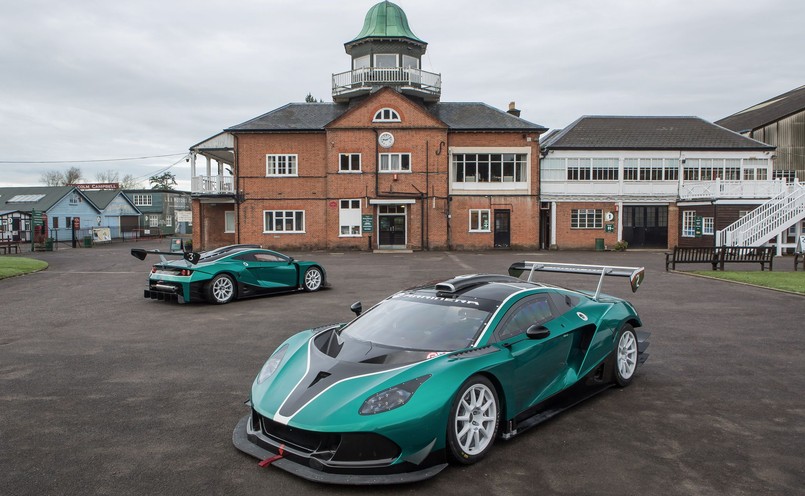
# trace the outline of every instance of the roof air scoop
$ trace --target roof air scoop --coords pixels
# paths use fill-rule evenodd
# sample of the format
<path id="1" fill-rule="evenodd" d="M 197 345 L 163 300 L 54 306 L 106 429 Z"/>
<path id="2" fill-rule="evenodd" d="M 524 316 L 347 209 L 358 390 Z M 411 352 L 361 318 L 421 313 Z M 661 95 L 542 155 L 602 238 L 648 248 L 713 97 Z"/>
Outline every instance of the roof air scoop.
<path id="1" fill-rule="evenodd" d="M 494 274 L 473 274 L 469 275 L 458 276 L 452 279 L 435 284 L 435 288 L 438 293 L 449 294 L 456 294 L 466 289 L 488 283 L 496 282 L 511 283 L 521 283 L 522 281 L 514 277 Z"/>

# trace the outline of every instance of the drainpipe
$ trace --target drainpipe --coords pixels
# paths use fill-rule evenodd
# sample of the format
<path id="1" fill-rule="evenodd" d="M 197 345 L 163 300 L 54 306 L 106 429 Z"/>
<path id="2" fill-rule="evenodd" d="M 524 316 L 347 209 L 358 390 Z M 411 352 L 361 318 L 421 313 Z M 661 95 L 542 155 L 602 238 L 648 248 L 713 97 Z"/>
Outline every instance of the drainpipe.
<path id="1" fill-rule="evenodd" d="M 235 198 L 235 243 L 240 245 L 240 238 L 241 234 L 240 227 L 240 203 L 241 203 L 239 191 L 241 191 L 239 182 L 238 171 L 238 136 L 233 134 L 233 167 L 232 171 L 233 173 L 233 183 Z"/>

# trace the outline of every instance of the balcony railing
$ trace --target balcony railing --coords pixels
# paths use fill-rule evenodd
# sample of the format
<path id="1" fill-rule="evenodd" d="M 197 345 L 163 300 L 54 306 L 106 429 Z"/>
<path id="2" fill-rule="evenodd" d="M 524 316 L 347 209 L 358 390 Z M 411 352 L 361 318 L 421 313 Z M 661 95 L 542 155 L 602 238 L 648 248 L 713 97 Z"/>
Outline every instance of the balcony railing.
<path id="1" fill-rule="evenodd" d="M 681 200 L 704 199 L 739 198 L 771 198 L 786 190 L 787 186 L 784 180 L 780 179 L 769 181 L 726 181 L 718 179 L 714 181 L 687 181 L 680 186 L 679 195 Z"/>
<path id="2" fill-rule="evenodd" d="M 234 193 L 233 178 L 232 176 L 196 176 L 191 178 L 191 192 L 194 194 L 217 194 L 226 195 Z"/>
<path id="3" fill-rule="evenodd" d="M 397 67 L 393 68 L 382 68 L 366 67 L 332 75 L 332 82 L 333 96 L 341 95 L 362 88 L 380 85 L 398 85 L 410 87 L 435 96 L 440 95 L 441 87 L 441 75 L 414 68 Z"/>

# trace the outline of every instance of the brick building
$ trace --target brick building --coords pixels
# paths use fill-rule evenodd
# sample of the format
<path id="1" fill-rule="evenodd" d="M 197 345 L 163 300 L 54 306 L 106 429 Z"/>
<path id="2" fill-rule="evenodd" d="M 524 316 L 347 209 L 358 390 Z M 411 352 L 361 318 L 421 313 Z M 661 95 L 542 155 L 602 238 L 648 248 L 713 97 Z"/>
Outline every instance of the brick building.
<path id="1" fill-rule="evenodd" d="M 233 243 L 251 243 L 281 249 L 425 250 L 434 249 L 537 248 L 539 240 L 539 135 L 547 129 L 520 118 L 512 102 L 507 113 L 478 102 L 440 102 L 441 76 L 421 69 L 421 59 L 428 45 L 411 32 L 404 12 L 394 3 L 382 2 L 368 10 L 362 31 L 344 47 L 351 60 L 351 69 L 332 76 L 333 103 L 292 103 L 239 124 L 190 148 L 195 244 L 207 248 Z M 197 175 L 200 159 L 206 160 L 206 174 Z"/>

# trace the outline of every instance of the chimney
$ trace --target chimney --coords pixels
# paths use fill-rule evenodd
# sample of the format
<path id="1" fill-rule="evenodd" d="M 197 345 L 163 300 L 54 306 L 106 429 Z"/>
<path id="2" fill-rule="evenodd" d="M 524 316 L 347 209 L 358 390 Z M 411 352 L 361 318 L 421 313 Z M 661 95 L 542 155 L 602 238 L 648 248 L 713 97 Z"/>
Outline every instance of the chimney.
<path id="1" fill-rule="evenodd" d="M 509 108 L 507 112 L 508 113 L 516 117 L 520 117 L 520 110 L 516 109 L 514 100 L 513 101 L 509 103 Z"/>

